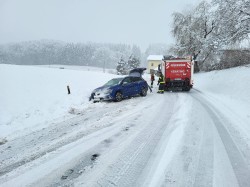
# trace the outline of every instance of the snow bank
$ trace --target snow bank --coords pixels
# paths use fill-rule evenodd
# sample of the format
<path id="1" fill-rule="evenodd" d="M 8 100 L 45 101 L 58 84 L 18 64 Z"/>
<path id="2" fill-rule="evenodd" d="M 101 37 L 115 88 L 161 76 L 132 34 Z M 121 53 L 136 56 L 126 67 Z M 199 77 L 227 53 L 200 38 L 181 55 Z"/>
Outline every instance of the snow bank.
<path id="1" fill-rule="evenodd" d="M 249 86 L 250 80 L 250 66 L 245 66 L 239 67 L 218 71 L 214 71 L 206 73 L 199 73 L 194 75 L 195 83 L 194 87 L 203 93 L 207 96 L 206 100 L 211 100 L 211 102 L 216 103 L 220 110 L 225 111 L 229 115 L 229 119 L 234 119 L 233 123 L 238 124 L 241 129 L 241 132 L 247 135 L 250 133 L 250 84 Z"/>
<path id="2" fill-rule="evenodd" d="M 249 86 L 250 80 L 250 66 L 244 66 L 242 67 L 233 68 L 219 71 L 214 71 L 206 73 L 201 73 L 195 74 L 195 83 L 194 88 L 196 88 L 203 92 L 205 92 L 210 95 L 231 106 L 236 112 L 239 108 L 238 114 L 242 112 L 250 119 L 249 109 L 250 105 L 250 84 Z"/>
<path id="3" fill-rule="evenodd" d="M 226 97 L 237 100 L 239 102 L 250 102 L 250 85 L 249 87 L 250 79 L 250 66 L 246 66 L 244 67 L 240 67 L 223 70 L 218 71 L 214 71 L 206 73 L 201 73 L 195 74 L 195 83 L 194 87 L 199 89 L 200 91 L 207 92 L 211 94 L 216 95 L 223 98 Z"/>
<path id="4" fill-rule="evenodd" d="M 0 86 L 1 90 L 0 95 L 0 138 L 2 138 L 28 128 L 37 128 L 41 127 L 45 124 L 49 125 L 50 122 L 56 118 L 67 117 L 71 115 L 67 112 L 72 110 L 72 108 L 77 108 L 84 109 L 88 104 L 89 106 L 88 97 L 93 89 L 100 86 L 110 79 L 116 76 L 115 75 L 94 71 L 79 71 L 66 69 L 52 68 L 44 68 L 32 66 L 21 66 L 0 64 Z M 68 84 L 71 90 L 71 94 L 68 96 L 67 89 Z"/>

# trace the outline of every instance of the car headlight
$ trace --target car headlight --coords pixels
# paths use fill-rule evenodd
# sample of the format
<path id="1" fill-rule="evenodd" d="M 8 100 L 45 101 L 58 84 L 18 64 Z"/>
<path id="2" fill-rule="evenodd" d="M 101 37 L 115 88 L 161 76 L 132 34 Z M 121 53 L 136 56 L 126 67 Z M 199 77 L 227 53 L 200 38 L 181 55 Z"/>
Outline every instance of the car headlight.
<path id="1" fill-rule="evenodd" d="M 112 93 L 112 90 L 110 89 L 106 89 L 102 91 L 104 92 L 102 93 L 108 94 Z"/>
<path id="2" fill-rule="evenodd" d="M 95 93 L 99 90 L 96 89 L 91 92 L 94 93 Z"/>

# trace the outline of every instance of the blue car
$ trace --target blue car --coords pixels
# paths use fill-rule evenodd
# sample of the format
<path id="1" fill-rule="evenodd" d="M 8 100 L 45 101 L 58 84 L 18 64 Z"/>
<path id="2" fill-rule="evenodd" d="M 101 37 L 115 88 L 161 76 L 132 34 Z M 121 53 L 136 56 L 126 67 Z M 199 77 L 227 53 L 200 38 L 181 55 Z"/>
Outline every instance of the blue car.
<path id="1" fill-rule="evenodd" d="M 127 98 L 138 95 L 145 96 L 147 95 L 148 88 L 148 84 L 147 83 L 141 76 L 142 73 L 145 68 L 138 68 L 131 71 L 130 72 L 129 76 L 128 76 L 121 78 L 116 78 L 112 79 L 105 84 L 101 87 L 97 88 L 91 93 L 90 100 L 93 100 L 94 102 L 111 100 L 109 101 L 118 101 L 118 102 L 125 98 Z"/>

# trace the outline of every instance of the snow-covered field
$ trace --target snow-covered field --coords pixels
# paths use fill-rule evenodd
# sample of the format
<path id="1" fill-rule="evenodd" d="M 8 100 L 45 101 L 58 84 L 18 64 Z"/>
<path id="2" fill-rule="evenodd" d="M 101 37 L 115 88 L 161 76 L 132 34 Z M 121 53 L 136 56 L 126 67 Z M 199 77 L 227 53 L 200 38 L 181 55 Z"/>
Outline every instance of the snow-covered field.
<path id="1" fill-rule="evenodd" d="M 43 128 L 44 125 L 50 125 L 51 122 L 57 120 L 63 120 L 60 118 L 66 118 L 72 116 L 68 113 L 74 109 L 80 109 L 82 110 L 89 105 L 88 98 L 93 89 L 103 84 L 115 75 L 106 73 L 102 73 L 102 69 L 85 67 L 86 68 L 80 67 L 76 70 L 71 70 L 75 67 L 67 66 L 52 66 L 40 68 L 35 66 L 0 65 L 0 88 L 1 86 L 0 99 L 1 104 L 0 107 L 0 138 L 16 136 L 19 133 L 25 133 L 36 128 Z M 71 91 L 71 95 L 68 95 L 67 86 L 69 86 Z M 62 67 L 66 69 L 59 69 Z"/>
<path id="2" fill-rule="evenodd" d="M 148 186 L 250 186 L 250 76 L 250 66 L 196 74 L 194 88 L 189 92 L 167 92 L 163 95 L 156 94 L 157 87 L 153 89 L 153 93 L 148 93 L 147 97 L 137 97 L 125 100 L 119 103 L 112 102 L 106 103 L 92 103 L 87 100 L 91 91 L 117 75 L 102 72 L 97 70 L 66 68 L 62 69 L 58 68 L 6 65 L 0 64 L 0 186 Z M 71 94 L 67 95 L 67 84 L 71 89 Z M 149 75 L 144 75 L 145 80 L 149 79 Z"/>

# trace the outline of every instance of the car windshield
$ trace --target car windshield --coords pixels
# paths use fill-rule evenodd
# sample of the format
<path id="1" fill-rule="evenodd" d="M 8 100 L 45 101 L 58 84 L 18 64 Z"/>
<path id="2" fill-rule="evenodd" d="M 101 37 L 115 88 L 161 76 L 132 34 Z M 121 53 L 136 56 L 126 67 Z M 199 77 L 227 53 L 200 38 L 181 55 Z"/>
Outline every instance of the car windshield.
<path id="1" fill-rule="evenodd" d="M 119 84 L 120 82 L 123 78 L 117 78 L 113 79 L 109 81 L 105 84 L 103 85 L 106 86 L 113 86 Z"/>

